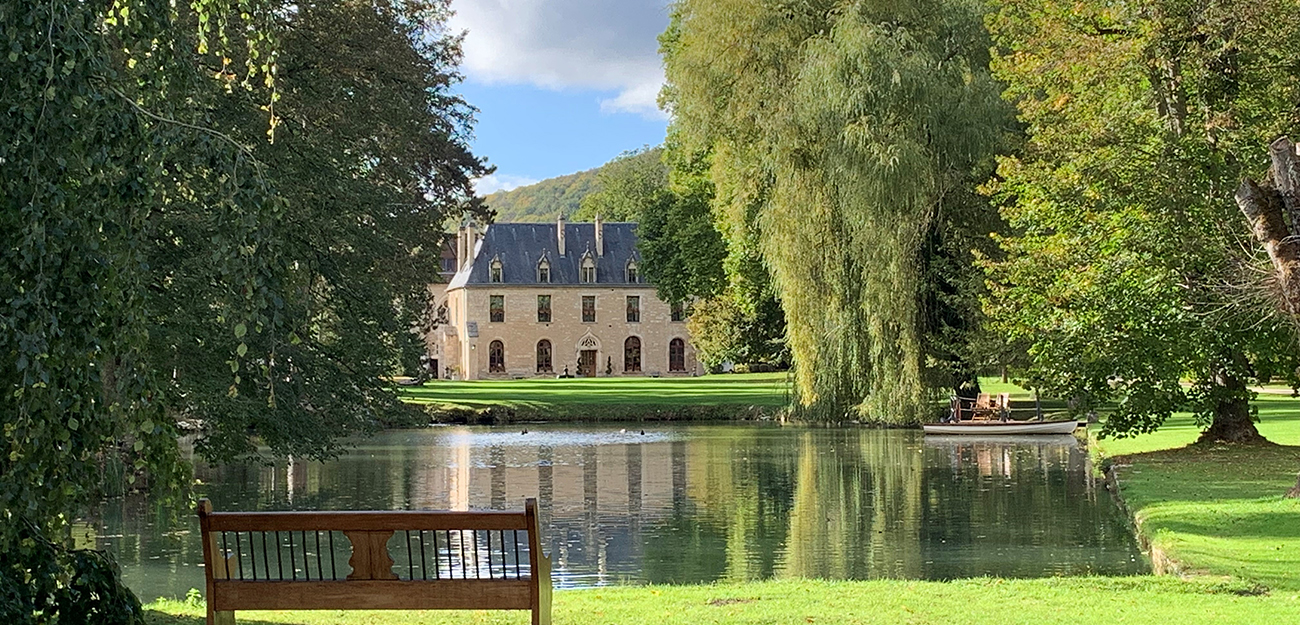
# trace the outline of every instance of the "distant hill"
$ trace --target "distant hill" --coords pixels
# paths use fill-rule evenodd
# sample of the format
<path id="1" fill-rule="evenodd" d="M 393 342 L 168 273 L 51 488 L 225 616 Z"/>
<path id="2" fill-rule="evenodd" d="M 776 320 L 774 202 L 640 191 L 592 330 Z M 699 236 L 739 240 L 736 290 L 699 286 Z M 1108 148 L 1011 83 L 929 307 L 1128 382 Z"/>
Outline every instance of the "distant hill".
<path id="1" fill-rule="evenodd" d="M 584 197 L 600 190 L 600 174 L 609 164 L 597 168 L 544 180 L 534 184 L 520 187 L 507 191 L 499 191 L 485 196 L 486 204 L 497 211 L 496 222 L 542 222 L 554 220 L 561 211 L 569 217 L 577 212 Z M 660 160 L 662 150 L 655 148 L 636 154 L 630 158 Z"/>
<path id="2" fill-rule="evenodd" d="M 597 168 L 544 180 L 531 185 L 519 187 L 508 191 L 499 191 L 485 196 L 486 204 L 497 211 L 496 222 L 540 222 L 554 220 L 561 210 L 568 216 L 577 211 L 583 197 L 598 190 L 597 176 L 601 168 Z"/>

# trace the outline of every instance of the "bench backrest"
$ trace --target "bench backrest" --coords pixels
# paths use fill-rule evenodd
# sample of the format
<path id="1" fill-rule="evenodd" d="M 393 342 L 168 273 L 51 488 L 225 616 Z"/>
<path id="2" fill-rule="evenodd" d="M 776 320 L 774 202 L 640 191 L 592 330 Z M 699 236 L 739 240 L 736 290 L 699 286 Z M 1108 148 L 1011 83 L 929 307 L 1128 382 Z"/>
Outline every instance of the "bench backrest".
<path id="1" fill-rule="evenodd" d="M 523 512 L 335 511 L 309 512 L 213 512 L 209 500 L 201 500 L 198 507 L 206 568 L 209 623 L 232 622 L 234 610 L 389 609 L 483 609 L 532 610 L 534 625 L 550 623 L 550 561 L 541 551 L 536 500 L 529 498 Z"/>

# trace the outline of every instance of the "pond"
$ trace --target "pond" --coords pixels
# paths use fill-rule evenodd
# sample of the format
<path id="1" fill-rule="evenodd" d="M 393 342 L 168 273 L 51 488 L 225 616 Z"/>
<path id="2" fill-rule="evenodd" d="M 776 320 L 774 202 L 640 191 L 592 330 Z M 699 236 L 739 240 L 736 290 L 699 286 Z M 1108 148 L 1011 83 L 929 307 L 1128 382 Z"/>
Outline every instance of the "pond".
<path id="1" fill-rule="evenodd" d="M 918 431 L 730 425 L 655 426 L 529 426 L 522 428 L 452 427 L 386 432 L 360 443 L 350 454 L 326 463 L 282 462 L 272 466 L 196 467 L 201 492 L 219 510 L 352 509 L 522 509 L 524 498 L 537 497 L 556 587 L 755 580 L 786 577 L 946 579 L 979 576 L 1133 575 L 1149 570 L 1124 515 L 1092 473 L 1086 449 L 1071 436 L 982 439 L 926 436 Z M 116 554 L 128 584 L 146 601 L 204 585 L 197 523 L 189 514 L 177 521 L 142 499 L 109 501 L 93 524 L 98 542 Z"/>

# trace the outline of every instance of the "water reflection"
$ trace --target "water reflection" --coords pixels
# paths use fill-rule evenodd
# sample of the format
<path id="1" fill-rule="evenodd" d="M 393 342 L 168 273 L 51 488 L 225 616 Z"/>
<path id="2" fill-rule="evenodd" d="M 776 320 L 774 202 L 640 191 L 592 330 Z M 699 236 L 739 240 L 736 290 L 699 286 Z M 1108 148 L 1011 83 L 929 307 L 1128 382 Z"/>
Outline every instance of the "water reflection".
<path id="1" fill-rule="evenodd" d="M 958 437 L 926 437 L 914 431 L 698 426 L 629 431 L 605 427 L 530 428 L 528 433 L 485 428 L 450 428 L 386 433 L 366 441 L 351 454 L 329 463 L 285 462 L 276 466 L 199 467 L 202 489 L 218 509 L 519 509 L 525 497 L 537 497 L 558 586 L 583 586 L 631 583 L 689 583 L 781 577 L 941 579 L 985 575 L 1020 577 L 1086 573 L 1119 574 L 1143 572 L 1145 567 L 1121 513 L 1090 478 L 1087 455 L 1072 437 L 972 441 Z M 175 522 L 147 502 L 117 500 L 105 506 L 97 523 L 100 542 L 118 553 L 127 580 L 143 597 L 176 596 L 203 583 L 196 523 L 187 517 Z"/>

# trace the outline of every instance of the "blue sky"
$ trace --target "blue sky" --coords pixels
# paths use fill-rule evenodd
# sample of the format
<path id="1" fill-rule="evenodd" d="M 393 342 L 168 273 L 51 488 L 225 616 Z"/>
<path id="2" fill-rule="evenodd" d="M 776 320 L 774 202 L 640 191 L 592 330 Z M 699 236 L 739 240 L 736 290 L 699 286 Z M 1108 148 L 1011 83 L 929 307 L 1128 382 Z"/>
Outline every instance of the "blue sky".
<path id="1" fill-rule="evenodd" d="M 451 29 L 467 31 L 462 69 L 467 78 L 458 90 L 480 111 L 475 130 L 474 151 L 498 167 L 496 173 L 478 182 L 480 194 L 602 165 L 623 151 L 663 142 L 667 119 L 654 105 L 663 77 L 656 36 L 668 25 L 667 0 L 453 0 Z"/>

